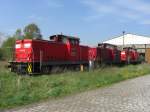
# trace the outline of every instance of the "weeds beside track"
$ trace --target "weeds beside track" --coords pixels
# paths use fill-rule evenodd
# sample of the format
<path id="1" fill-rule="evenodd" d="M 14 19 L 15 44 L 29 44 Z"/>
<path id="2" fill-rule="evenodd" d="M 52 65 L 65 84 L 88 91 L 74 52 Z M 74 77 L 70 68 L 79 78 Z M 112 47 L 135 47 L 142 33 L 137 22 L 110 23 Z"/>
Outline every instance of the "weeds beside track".
<path id="1" fill-rule="evenodd" d="M 76 93 L 80 93 L 79 92 L 97 88 L 112 84 L 120 81 L 136 77 L 148 74 L 150 73 L 150 65 L 146 64 L 136 65 L 132 65 L 121 67 L 110 67 L 97 69 L 93 71 L 87 72 L 69 72 L 58 74 L 45 75 L 31 76 L 20 76 L 14 73 L 9 72 L 4 66 L 0 64 L 0 107 L 1 109 L 5 108 L 9 108 L 17 106 L 24 105 L 39 101 L 46 99 L 49 99 L 56 98 Z"/>

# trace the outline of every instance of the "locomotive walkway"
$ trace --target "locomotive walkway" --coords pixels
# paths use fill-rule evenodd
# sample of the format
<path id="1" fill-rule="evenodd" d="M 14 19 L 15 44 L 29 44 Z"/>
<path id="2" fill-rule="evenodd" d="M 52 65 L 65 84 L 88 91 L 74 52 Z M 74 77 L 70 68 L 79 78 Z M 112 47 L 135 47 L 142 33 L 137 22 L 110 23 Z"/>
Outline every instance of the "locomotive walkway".
<path id="1" fill-rule="evenodd" d="M 58 100 L 45 102 L 46 103 L 41 103 L 19 109 L 6 111 L 7 112 L 150 112 L 150 75 L 146 75 L 148 76 L 145 76 L 129 80 L 107 87 L 82 93 L 75 95 L 63 98 Z"/>

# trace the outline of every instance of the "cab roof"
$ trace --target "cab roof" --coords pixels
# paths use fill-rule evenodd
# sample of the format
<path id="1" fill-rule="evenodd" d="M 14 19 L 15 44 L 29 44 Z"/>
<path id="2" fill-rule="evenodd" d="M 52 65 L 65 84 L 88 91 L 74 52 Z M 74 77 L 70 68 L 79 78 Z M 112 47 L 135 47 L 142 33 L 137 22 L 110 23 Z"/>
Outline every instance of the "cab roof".
<path id="1" fill-rule="evenodd" d="M 55 37 L 62 38 L 66 38 L 70 40 L 81 40 L 79 38 L 71 36 L 61 35 L 63 34 L 59 34 L 57 35 L 53 35 L 49 37 L 50 39 L 51 40 L 55 38 Z"/>
<path id="2" fill-rule="evenodd" d="M 98 46 L 105 45 L 112 46 L 113 47 L 117 47 L 117 46 L 112 44 L 106 43 L 98 43 Z"/>

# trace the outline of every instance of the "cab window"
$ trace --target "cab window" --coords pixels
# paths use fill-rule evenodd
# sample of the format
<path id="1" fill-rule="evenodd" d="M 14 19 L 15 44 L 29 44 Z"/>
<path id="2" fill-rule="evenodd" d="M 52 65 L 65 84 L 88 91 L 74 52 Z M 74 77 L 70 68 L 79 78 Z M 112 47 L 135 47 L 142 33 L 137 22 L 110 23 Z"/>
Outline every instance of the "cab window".
<path id="1" fill-rule="evenodd" d="M 68 40 L 67 38 L 63 38 L 62 41 L 65 45 L 66 44 Z"/>

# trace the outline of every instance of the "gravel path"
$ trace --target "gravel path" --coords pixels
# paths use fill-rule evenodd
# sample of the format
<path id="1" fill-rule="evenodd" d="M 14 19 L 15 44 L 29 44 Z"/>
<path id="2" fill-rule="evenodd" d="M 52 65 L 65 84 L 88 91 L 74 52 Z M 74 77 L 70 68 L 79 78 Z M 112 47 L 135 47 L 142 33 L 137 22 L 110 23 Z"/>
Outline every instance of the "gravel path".
<path id="1" fill-rule="evenodd" d="M 150 112 L 150 75 L 148 75 L 146 76 L 137 78 L 130 80 L 125 81 L 117 84 L 115 84 L 109 87 L 102 88 L 95 90 L 90 91 L 67 97 L 58 100 L 45 102 L 30 106 L 27 106 L 23 108 L 14 110 L 4 111 L 7 112 Z"/>

